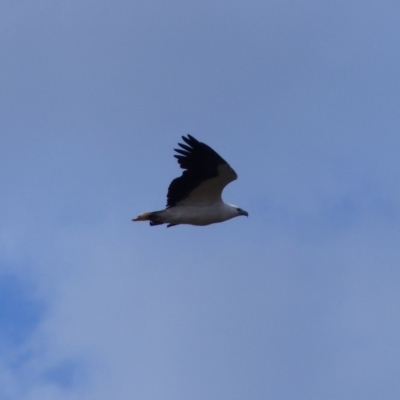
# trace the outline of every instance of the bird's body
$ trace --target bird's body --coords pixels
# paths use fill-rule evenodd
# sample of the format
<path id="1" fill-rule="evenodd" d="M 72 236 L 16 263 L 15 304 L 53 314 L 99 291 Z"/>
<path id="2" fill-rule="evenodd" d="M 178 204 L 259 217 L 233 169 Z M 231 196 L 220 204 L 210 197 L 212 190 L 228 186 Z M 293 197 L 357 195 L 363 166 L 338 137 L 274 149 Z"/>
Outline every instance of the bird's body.
<path id="1" fill-rule="evenodd" d="M 174 149 L 179 155 L 175 155 L 181 167 L 185 170 L 181 176 L 173 180 L 169 186 L 167 198 L 167 206 L 165 210 L 143 213 L 132 221 L 150 221 L 151 226 L 167 223 L 167 227 L 183 224 L 202 226 L 225 221 L 240 215 L 249 216 L 247 212 L 235 206 L 223 202 L 221 195 L 225 185 L 238 178 L 236 172 L 215 151 L 205 144 L 198 141 L 188 134 L 188 138 L 182 137 L 186 144 L 178 144 L 183 149 Z"/>
<path id="2" fill-rule="evenodd" d="M 199 226 L 203 226 L 228 220 L 238 215 L 236 207 L 229 205 L 221 201 L 220 203 L 201 206 L 202 205 L 182 206 L 177 206 L 154 212 L 149 213 L 145 213 L 138 217 L 139 218 L 144 216 L 147 219 L 136 219 L 137 221 L 144 220 L 149 220 L 153 219 L 153 225 L 157 225 L 161 223 L 167 223 L 172 226 L 180 224 L 187 224 Z"/>

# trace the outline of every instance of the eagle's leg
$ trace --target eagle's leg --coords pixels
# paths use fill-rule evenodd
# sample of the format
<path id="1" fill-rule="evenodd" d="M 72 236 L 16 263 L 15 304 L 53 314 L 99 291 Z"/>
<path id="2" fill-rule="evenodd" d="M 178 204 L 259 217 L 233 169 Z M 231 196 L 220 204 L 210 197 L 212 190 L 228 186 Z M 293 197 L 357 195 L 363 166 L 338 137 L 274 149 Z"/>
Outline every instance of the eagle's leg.
<path id="1" fill-rule="evenodd" d="M 152 226 L 161 225 L 165 223 L 161 221 L 156 221 L 150 220 L 150 226 Z"/>
<path id="2" fill-rule="evenodd" d="M 161 214 L 163 212 L 152 212 L 149 218 L 150 222 L 150 226 L 154 226 L 163 224 L 165 223 L 165 219 L 164 218 Z"/>

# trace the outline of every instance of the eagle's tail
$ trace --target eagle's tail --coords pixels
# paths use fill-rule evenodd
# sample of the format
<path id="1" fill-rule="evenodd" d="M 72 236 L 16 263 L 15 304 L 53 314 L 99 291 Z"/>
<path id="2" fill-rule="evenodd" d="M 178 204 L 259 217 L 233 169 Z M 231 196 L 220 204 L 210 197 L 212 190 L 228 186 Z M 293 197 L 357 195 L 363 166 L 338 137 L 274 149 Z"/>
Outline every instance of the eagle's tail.
<path id="1" fill-rule="evenodd" d="M 133 219 L 131 220 L 134 221 L 144 221 L 151 220 L 151 215 L 154 213 L 150 212 L 146 212 L 141 214 L 140 215 Z"/>
<path id="2" fill-rule="evenodd" d="M 150 221 L 151 226 L 163 224 L 165 223 L 164 219 L 162 215 L 162 211 L 157 211 L 153 212 L 146 212 L 141 214 L 137 217 L 131 220 L 134 221 Z"/>

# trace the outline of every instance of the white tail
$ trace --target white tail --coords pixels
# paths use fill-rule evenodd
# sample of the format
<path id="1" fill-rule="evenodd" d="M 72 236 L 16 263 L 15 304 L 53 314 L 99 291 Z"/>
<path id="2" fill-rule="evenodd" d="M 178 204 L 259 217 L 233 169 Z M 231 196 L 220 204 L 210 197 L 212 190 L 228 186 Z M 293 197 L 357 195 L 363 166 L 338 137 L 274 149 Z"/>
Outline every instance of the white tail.
<path id="1" fill-rule="evenodd" d="M 136 217 L 137 218 L 132 219 L 132 221 L 147 221 L 151 220 L 151 215 L 154 213 L 150 212 L 145 212 Z"/>

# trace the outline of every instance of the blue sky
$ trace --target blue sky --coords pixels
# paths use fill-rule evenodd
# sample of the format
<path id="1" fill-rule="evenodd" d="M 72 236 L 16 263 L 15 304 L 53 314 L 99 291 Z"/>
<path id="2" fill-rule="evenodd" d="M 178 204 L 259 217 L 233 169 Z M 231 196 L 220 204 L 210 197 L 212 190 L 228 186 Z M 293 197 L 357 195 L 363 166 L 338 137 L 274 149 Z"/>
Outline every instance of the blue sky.
<path id="1" fill-rule="evenodd" d="M 396 400 L 400 397 L 399 239 L 400 213 L 400 143 L 398 110 L 400 101 L 399 4 L 393 1 L 201 1 L 42 1 L 3 1 L 0 7 L 0 42 L 2 58 L 0 73 L 1 188 L 0 251 L 0 398 L 7 400 L 155 399 Z M 225 190 L 224 199 L 247 210 L 250 216 L 203 228 L 185 226 L 168 229 L 130 222 L 138 213 L 163 208 L 169 182 L 180 173 L 172 152 L 181 136 L 188 133 L 214 147 L 236 169 L 240 178 Z"/>

